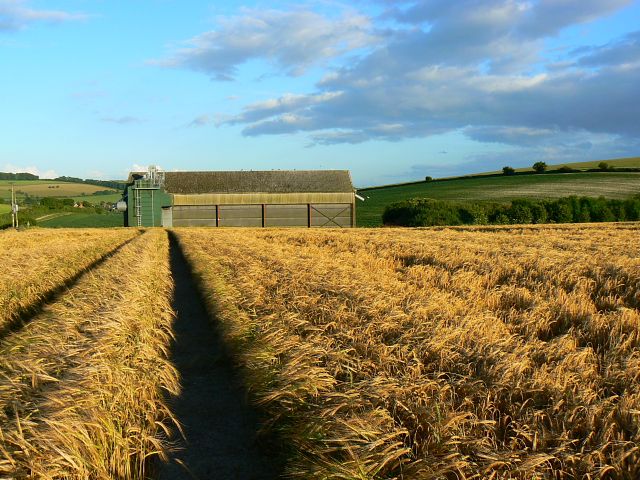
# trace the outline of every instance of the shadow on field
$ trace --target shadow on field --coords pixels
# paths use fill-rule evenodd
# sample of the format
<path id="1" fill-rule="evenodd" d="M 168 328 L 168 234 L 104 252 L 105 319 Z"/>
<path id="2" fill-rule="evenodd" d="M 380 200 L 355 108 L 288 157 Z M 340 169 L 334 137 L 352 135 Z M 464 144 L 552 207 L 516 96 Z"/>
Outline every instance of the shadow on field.
<path id="1" fill-rule="evenodd" d="M 158 480 L 198 479 L 203 480 L 215 479 L 228 480 L 275 479 L 280 477 L 281 471 L 273 451 L 268 450 L 278 443 L 262 436 L 257 442 L 259 423 L 258 412 L 246 404 L 246 394 L 239 376 L 225 350 L 220 334 L 210 320 L 193 280 L 190 269 L 176 240 L 170 235 L 171 268 L 175 283 L 173 306 L 178 315 L 174 323 L 175 340 L 170 349 L 170 359 L 177 368 L 181 377 L 182 391 L 180 396 L 169 399 L 169 404 L 174 414 L 183 426 L 186 439 L 179 442 L 180 449 L 167 464 L 158 465 Z"/>

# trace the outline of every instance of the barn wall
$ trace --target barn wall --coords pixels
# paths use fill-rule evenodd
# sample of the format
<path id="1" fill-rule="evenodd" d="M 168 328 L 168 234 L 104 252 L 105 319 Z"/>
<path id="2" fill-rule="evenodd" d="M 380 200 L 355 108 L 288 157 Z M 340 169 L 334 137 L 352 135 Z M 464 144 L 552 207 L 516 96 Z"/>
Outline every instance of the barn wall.
<path id="1" fill-rule="evenodd" d="M 310 212 L 310 227 L 338 227 L 347 228 L 352 226 L 352 204 L 312 204 Z"/>
<path id="2" fill-rule="evenodd" d="M 218 225 L 222 227 L 262 227 L 262 205 L 219 205 L 219 216 Z"/>
<path id="3" fill-rule="evenodd" d="M 214 226 L 227 227 L 318 227 L 348 228 L 354 225 L 353 204 L 339 204 L 335 203 L 327 204 L 311 203 L 307 204 L 221 205 L 174 205 L 173 210 L 173 226 L 178 227 Z"/>
<path id="4" fill-rule="evenodd" d="M 287 205 L 265 205 L 265 227 L 308 227 L 308 205 L 304 204 L 294 205 L 289 204 Z"/>
<path id="5" fill-rule="evenodd" d="M 216 220 L 217 210 L 215 205 L 203 205 L 201 206 L 197 205 L 195 206 L 174 206 L 172 209 L 172 220 L 173 226 L 179 227 L 182 226 L 216 226 Z"/>

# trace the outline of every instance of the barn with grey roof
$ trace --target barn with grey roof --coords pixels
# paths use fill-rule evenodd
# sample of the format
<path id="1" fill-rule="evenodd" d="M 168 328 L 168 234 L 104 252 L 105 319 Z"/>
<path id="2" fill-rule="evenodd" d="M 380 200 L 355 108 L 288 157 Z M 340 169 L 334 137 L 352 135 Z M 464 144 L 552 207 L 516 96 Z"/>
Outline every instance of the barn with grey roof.
<path id="1" fill-rule="evenodd" d="M 355 192 L 349 172 L 345 170 L 285 171 L 232 171 L 164 172 L 151 166 L 148 172 L 132 172 L 129 177 L 120 207 L 124 212 L 125 226 L 154 226 L 177 227 L 185 226 L 238 227 L 337 227 L 345 228 L 355 226 Z"/>

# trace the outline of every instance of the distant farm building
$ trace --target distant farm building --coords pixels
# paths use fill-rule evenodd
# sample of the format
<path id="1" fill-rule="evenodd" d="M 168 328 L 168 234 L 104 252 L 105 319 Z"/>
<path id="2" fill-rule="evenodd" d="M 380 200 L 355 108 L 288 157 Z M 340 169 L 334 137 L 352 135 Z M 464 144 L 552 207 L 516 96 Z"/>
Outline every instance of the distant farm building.
<path id="1" fill-rule="evenodd" d="M 345 170 L 301 171 L 216 171 L 194 172 L 162 172 L 151 166 L 148 172 L 134 172 L 130 174 L 119 209 L 124 212 L 125 226 L 151 226 L 180 227 L 187 226 L 242 227 L 355 227 L 355 193 L 349 172 Z"/>

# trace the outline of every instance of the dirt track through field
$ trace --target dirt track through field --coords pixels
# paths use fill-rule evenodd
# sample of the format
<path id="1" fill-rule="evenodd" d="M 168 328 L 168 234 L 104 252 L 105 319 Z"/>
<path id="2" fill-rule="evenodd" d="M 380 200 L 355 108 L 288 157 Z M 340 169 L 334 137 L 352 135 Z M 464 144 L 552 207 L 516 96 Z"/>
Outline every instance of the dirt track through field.
<path id="1" fill-rule="evenodd" d="M 212 324 L 199 296 L 188 265 L 176 241 L 171 238 L 171 268 L 175 283 L 173 307 L 177 314 L 174 325 L 175 341 L 170 350 L 171 360 L 178 369 L 181 377 L 182 391 L 181 396 L 168 400 L 172 411 L 183 426 L 186 439 L 179 442 L 180 451 L 176 452 L 169 463 L 160 465 L 158 479 L 163 480 L 195 479 L 202 480 L 263 480 L 280 478 L 274 457 L 266 451 L 266 445 L 256 443 L 256 434 L 259 426 L 257 413 L 246 402 L 246 395 L 242 384 L 227 355 L 219 333 Z"/>

